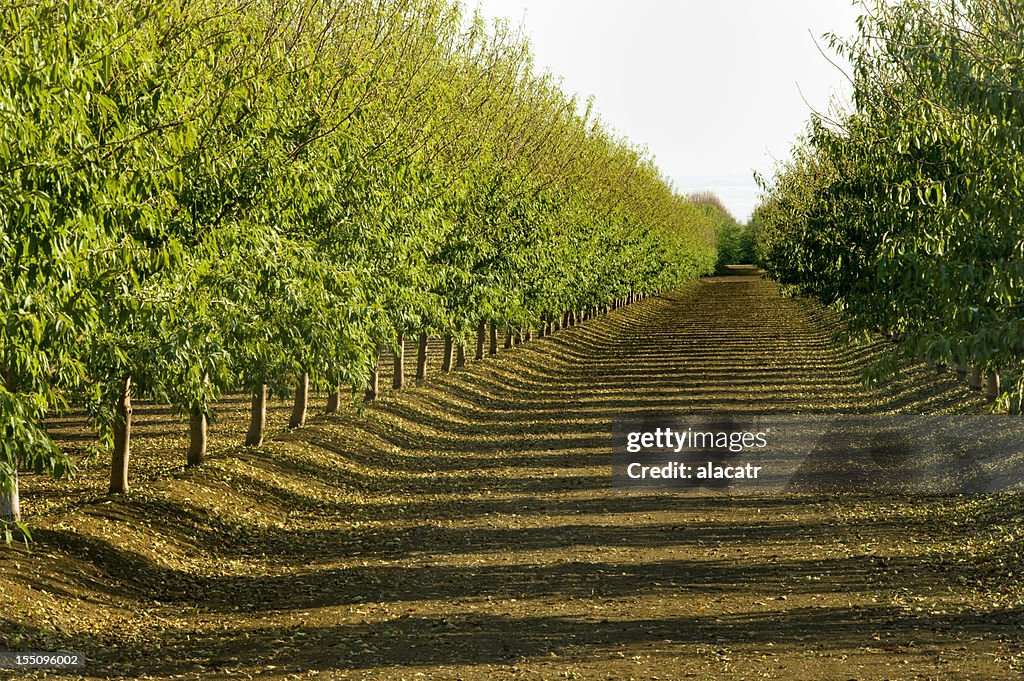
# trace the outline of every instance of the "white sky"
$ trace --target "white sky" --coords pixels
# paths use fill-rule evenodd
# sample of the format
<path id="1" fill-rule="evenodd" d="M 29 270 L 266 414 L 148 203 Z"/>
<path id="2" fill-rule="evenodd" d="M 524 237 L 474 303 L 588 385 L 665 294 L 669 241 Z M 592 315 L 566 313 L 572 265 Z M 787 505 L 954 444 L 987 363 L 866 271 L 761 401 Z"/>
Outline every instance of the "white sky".
<path id="1" fill-rule="evenodd" d="M 858 8 L 846 0 L 549 0 L 463 0 L 471 6 L 478 4 L 487 18 L 504 17 L 526 29 L 538 67 L 562 77 L 567 92 L 595 96 L 597 109 L 605 123 L 634 142 L 648 147 L 662 171 L 672 179 L 679 191 L 714 190 L 738 220 L 746 222 L 758 198 L 752 174 L 755 169 L 770 177 L 776 159 L 784 160 L 813 109 L 826 112 L 833 94 L 847 101 L 846 77 L 822 56 L 814 40 L 835 61 L 821 35 L 830 31 L 845 37 L 853 35 Z"/>

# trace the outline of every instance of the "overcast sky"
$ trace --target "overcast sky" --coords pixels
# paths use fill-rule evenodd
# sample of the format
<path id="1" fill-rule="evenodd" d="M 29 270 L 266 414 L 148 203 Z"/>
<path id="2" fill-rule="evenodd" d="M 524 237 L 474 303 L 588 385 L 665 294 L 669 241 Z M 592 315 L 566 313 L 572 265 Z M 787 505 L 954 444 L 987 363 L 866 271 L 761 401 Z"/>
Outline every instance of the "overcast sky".
<path id="1" fill-rule="evenodd" d="M 857 9 L 849 0 L 559 0 L 463 0 L 471 6 L 478 4 L 486 17 L 504 17 L 525 28 L 539 67 L 562 77 L 565 90 L 584 96 L 594 95 L 600 115 L 607 124 L 636 143 L 647 146 L 665 174 L 671 177 L 680 191 L 710 190 L 718 194 L 736 218 L 745 222 L 757 201 L 757 189 L 751 173 L 756 169 L 769 177 L 776 159 L 783 159 L 813 109 L 827 111 L 832 97 L 848 100 L 845 76 L 820 54 L 814 39 L 833 59 L 820 35 L 830 31 L 846 37 L 854 34 Z"/>

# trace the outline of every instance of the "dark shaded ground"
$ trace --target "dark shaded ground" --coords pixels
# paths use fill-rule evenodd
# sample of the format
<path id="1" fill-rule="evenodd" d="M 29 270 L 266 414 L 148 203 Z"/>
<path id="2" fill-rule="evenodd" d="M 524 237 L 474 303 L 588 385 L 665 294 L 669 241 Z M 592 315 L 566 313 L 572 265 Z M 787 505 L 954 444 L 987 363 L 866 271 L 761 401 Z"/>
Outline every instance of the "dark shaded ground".
<path id="1" fill-rule="evenodd" d="M 862 388 L 858 374 L 879 348 L 837 348 L 828 315 L 809 303 L 779 298 L 776 287 L 748 269 L 704 280 L 381 400 L 366 416 L 323 417 L 254 451 L 222 448 L 201 471 L 169 468 L 126 498 L 88 502 L 83 490 L 37 508 L 74 510 L 34 518 L 38 544 L 32 553 L 0 550 L 0 649 L 76 649 L 87 653 L 89 678 L 260 678 L 1020 679 L 1021 625 L 1019 500 L 1012 497 L 943 499 L 806 496 L 625 495 L 610 491 L 609 422 L 614 414 L 664 409 L 774 413 L 971 411 L 984 408 L 981 400 L 954 382 L 915 368 L 873 393 Z M 31 510 L 34 492 L 61 495 L 54 483 L 33 480 L 25 503 Z"/>

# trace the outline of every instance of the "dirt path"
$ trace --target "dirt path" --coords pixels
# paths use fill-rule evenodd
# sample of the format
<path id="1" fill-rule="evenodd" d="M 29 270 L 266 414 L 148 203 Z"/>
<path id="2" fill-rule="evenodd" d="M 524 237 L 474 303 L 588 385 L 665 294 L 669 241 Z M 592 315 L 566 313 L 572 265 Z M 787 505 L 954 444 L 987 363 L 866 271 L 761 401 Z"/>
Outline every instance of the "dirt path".
<path id="1" fill-rule="evenodd" d="M 0 551 L 0 650 L 72 648 L 87 653 L 89 677 L 485 679 L 1018 679 L 1021 674 L 1021 592 L 1007 583 L 989 580 L 989 562 L 969 561 L 967 538 L 987 539 L 993 505 L 975 501 L 787 496 L 735 497 L 616 494 L 609 489 L 609 423 L 613 414 L 657 408 L 753 412 L 918 411 L 977 409 L 978 399 L 955 384 L 914 370 L 875 393 L 863 390 L 857 375 L 871 351 L 836 349 L 824 314 L 804 302 L 781 299 L 774 285 L 740 269 L 735 275 L 706 280 L 520 348 L 431 383 L 388 396 L 365 416 L 326 417 L 261 449 L 216 457 L 201 470 L 177 474 L 131 496 L 40 520 L 35 553 Z"/>

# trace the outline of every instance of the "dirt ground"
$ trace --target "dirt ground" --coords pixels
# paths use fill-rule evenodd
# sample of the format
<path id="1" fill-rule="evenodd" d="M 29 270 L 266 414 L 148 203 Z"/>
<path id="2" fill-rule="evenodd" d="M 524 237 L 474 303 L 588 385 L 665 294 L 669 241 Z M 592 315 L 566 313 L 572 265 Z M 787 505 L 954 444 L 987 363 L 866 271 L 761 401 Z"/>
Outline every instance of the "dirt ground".
<path id="1" fill-rule="evenodd" d="M 86 463 L 77 483 L 24 479 L 24 504 L 37 541 L 32 549 L 0 549 L 0 650 L 76 650 L 87 657 L 84 678 L 295 679 L 1020 679 L 1024 675 L 1021 499 L 1017 497 L 724 496 L 706 493 L 623 494 L 610 489 L 610 418 L 657 408 L 701 413 L 970 412 L 984 411 L 984 401 L 954 380 L 917 367 L 876 389 L 864 389 L 858 373 L 881 350 L 836 345 L 830 316 L 810 302 L 780 298 L 777 287 L 747 268 L 703 280 L 408 389 L 387 395 L 364 415 L 315 416 L 306 428 L 278 435 L 258 450 L 235 447 L 234 426 L 224 425 L 207 465 L 191 471 L 181 467 L 183 425 L 153 407 L 150 438 L 142 437 L 136 489 L 122 498 L 103 496 L 104 462 Z M 226 409 L 223 425 L 245 418 L 243 401 Z"/>

